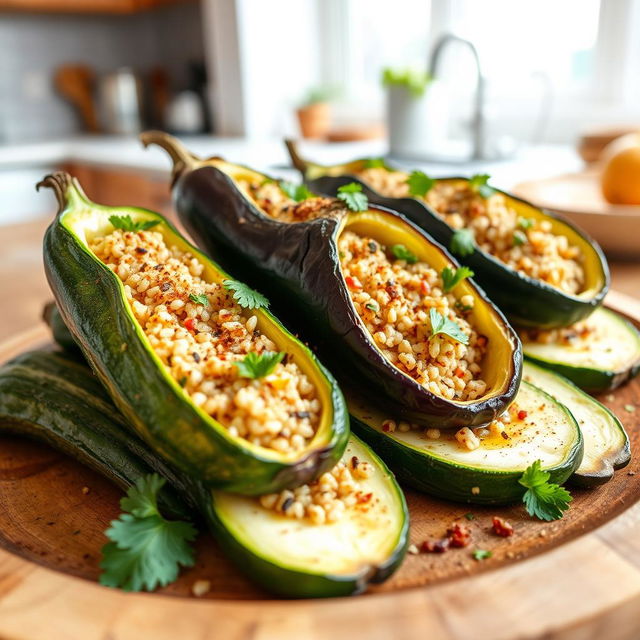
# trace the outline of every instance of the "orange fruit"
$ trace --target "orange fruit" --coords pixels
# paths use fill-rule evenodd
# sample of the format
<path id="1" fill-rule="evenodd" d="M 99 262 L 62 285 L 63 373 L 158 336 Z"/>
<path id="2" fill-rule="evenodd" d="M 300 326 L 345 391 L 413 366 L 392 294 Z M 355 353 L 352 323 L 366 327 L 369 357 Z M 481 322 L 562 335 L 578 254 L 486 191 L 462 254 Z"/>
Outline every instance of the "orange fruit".
<path id="1" fill-rule="evenodd" d="M 603 169 L 601 175 L 601 187 L 604 198 L 612 204 L 625 204 L 640 205 L 640 133 L 633 133 L 618 138 L 608 145 L 603 152 Z"/>

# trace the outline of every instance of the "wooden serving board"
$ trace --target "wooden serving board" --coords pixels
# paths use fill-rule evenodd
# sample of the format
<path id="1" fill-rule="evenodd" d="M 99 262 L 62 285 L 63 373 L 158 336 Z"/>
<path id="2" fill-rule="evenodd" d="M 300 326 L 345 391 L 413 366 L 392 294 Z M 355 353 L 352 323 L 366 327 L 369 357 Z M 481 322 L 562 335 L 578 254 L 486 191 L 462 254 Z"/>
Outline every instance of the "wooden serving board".
<path id="1" fill-rule="evenodd" d="M 406 491 L 411 513 L 411 542 L 441 538 L 452 522 L 461 521 L 473 530 L 472 546 L 439 554 L 408 555 L 402 567 L 388 582 L 359 597 L 319 601 L 276 601 L 254 586 L 225 559 L 208 533 L 198 540 L 197 566 L 184 572 L 176 583 L 155 594 L 129 594 L 101 587 L 95 581 L 99 573 L 100 550 L 105 541 L 103 531 L 119 511 L 120 491 L 94 472 L 46 446 L 6 435 L 0 438 L 0 640 L 146 639 L 203 638 L 237 639 L 404 638 L 429 639 L 604 638 L 608 640 L 637 637 L 640 621 L 640 459 L 634 455 L 630 465 L 604 486 L 593 490 L 574 490 L 572 508 L 560 522 L 546 523 L 531 520 L 520 506 L 498 508 L 451 504 L 411 491 Z M 640 378 L 602 399 L 622 420 L 629 433 L 634 451 L 640 451 Z M 0 363 L 24 351 L 49 344 L 48 329 L 39 326 L 0 347 Z M 640 303 L 612 292 L 606 302 L 640 321 Z M 516 530 L 512 538 L 504 539 L 491 534 L 491 518 L 496 514 L 509 520 Z M 190 595 L 192 586 L 199 578 L 211 581 L 211 591 L 201 600 Z M 493 557 L 480 563 L 470 556 L 474 547 L 493 551 Z"/>

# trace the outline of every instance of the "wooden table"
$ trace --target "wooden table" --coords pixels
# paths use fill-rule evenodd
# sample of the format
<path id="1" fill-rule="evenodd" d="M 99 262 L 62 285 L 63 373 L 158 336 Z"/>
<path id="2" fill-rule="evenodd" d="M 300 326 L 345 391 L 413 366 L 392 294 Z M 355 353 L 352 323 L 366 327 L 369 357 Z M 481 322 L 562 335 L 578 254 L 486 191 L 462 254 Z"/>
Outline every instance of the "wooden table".
<path id="1" fill-rule="evenodd" d="M 45 279 L 42 262 L 42 240 L 44 232 L 50 220 L 44 219 L 33 222 L 0 227 L 0 296 L 7 301 L 0 313 L 0 341 L 38 323 L 43 304 L 52 297 Z M 640 262 L 632 263 L 619 263 L 615 262 L 610 264 L 612 275 L 612 288 L 626 294 L 640 299 Z"/>

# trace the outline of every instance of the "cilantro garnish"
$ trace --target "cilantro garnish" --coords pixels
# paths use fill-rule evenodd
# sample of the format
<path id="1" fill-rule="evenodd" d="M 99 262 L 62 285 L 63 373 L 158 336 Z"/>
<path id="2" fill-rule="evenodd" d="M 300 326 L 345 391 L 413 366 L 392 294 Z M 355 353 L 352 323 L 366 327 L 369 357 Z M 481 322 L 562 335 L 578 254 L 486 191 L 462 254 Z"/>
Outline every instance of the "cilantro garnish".
<path id="1" fill-rule="evenodd" d="M 366 302 L 365 307 L 367 309 L 377 313 L 380 309 L 379 305 L 376 301 Z"/>
<path id="2" fill-rule="evenodd" d="M 307 199 L 314 197 L 314 194 L 303 184 L 296 185 L 290 182 L 284 181 L 280 181 L 279 185 L 282 191 L 290 198 L 297 202 L 301 202 Z"/>
<path id="3" fill-rule="evenodd" d="M 254 290 L 245 284 L 234 280 L 227 279 L 223 281 L 223 285 L 226 289 L 234 292 L 233 297 L 241 307 L 249 309 L 268 308 L 269 306 L 269 302 L 267 298 L 258 292 Z"/>
<path id="4" fill-rule="evenodd" d="M 535 219 L 531 218 L 518 217 L 517 222 L 518 227 L 519 227 L 524 230 L 527 230 L 531 228 L 535 225 Z"/>
<path id="5" fill-rule="evenodd" d="M 472 521 L 475 519 L 475 515 L 473 513 L 469 512 L 469 513 L 464 514 L 464 516 L 468 521 Z"/>
<path id="6" fill-rule="evenodd" d="M 472 255 L 475 249 L 475 240 L 473 232 L 469 229 L 459 229 L 454 232 L 450 245 L 450 249 L 453 253 L 462 257 L 466 257 Z"/>
<path id="7" fill-rule="evenodd" d="M 457 323 L 444 316 L 435 309 L 431 308 L 430 311 L 431 333 L 431 338 L 438 334 L 443 334 L 465 345 L 469 344 L 469 337 L 462 331 Z"/>
<path id="8" fill-rule="evenodd" d="M 177 578 L 180 566 L 189 567 L 194 565 L 194 552 L 189 543 L 195 539 L 197 531 L 190 523 L 183 521 L 170 521 L 163 517 L 158 508 L 156 496 L 166 481 L 155 473 L 137 480 L 120 503 L 123 513 L 111 523 L 105 534 L 111 541 L 102 548 L 103 559 L 100 564 L 103 571 L 99 582 L 105 586 L 119 587 L 127 591 L 153 590 L 159 586 L 166 586 Z"/>
<path id="9" fill-rule="evenodd" d="M 206 294 L 189 294 L 189 299 L 193 302 L 197 304 L 205 306 L 209 306 L 209 302 L 208 298 Z"/>
<path id="10" fill-rule="evenodd" d="M 460 267 L 454 270 L 447 266 L 441 271 L 441 278 L 443 282 L 443 291 L 446 293 L 450 291 L 458 285 L 463 280 L 469 277 L 473 277 L 474 273 L 471 269 L 465 266 Z"/>
<path id="11" fill-rule="evenodd" d="M 236 362 L 236 366 L 240 377 L 255 379 L 261 378 L 271 373 L 284 357 L 285 352 L 270 352 L 266 351 L 259 355 L 255 352 L 251 352 L 246 355 L 243 360 Z"/>
<path id="12" fill-rule="evenodd" d="M 135 222 L 132 219 L 130 215 L 125 215 L 121 216 L 113 215 L 109 217 L 110 224 L 111 223 L 115 229 L 121 229 L 125 231 L 136 232 L 147 230 L 159 224 L 159 220 L 143 220 Z"/>
<path id="13" fill-rule="evenodd" d="M 368 158 L 363 160 L 363 168 L 369 169 L 372 168 L 386 168 L 385 163 L 383 158 Z"/>
<path id="14" fill-rule="evenodd" d="M 472 553 L 472 557 L 477 561 L 481 561 L 492 557 L 492 551 L 485 550 L 481 549 L 475 549 Z"/>
<path id="15" fill-rule="evenodd" d="M 488 185 L 488 181 L 490 178 L 490 174 L 476 174 L 469 179 L 469 184 L 470 188 L 484 199 L 488 198 L 495 193 L 495 189 Z"/>
<path id="16" fill-rule="evenodd" d="M 339 187 L 337 197 L 344 202 L 351 211 L 358 212 L 367 210 L 368 206 L 368 200 L 366 196 L 362 191 L 362 186 L 357 183 L 353 182 Z"/>
<path id="17" fill-rule="evenodd" d="M 537 460 L 522 473 L 519 483 L 527 489 L 523 497 L 523 501 L 529 515 L 534 516 L 542 520 L 549 521 L 562 518 L 563 512 L 569 508 L 572 497 L 568 491 L 559 485 L 548 482 L 551 474 L 541 469 L 541 461 Z"/>
<path id="18" fill-rule="evenodd" d="M 512 242 L 513 240 L 513 246 L 520 246 L 527 243 L 528 239 L 526 235 L 523 231 L 519 230 L 515 230 L 513 234 Z"/>
<path id="19" fill-rule="evenodd" d="M 395 258 L 406 261 L 408 264 L 412 264 L 416 263 L 418 259 L 416 255 L 409 250 L 402 244 L 396 244 L 391 247 L 391 251 Z"/>
<path id="20" fill-rule="evenodd" d="M 421 171 L 416 170 L 411 173 L 406 182 L 409 188 L 409 192 L 411 196 L 424 197 L 431 189 L 435 184 L 435 179 L 431 178 Z"/>

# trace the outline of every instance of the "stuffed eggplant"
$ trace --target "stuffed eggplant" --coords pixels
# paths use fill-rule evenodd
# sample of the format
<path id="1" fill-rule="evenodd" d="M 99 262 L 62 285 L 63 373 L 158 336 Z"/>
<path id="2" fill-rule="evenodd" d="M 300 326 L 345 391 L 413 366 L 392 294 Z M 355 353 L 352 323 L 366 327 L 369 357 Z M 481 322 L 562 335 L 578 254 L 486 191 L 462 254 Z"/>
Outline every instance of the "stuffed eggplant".
<path id="1" fill-rule="evenodd" d="M 342 165 L 324 166 L 305 161 L 298 154 L 294 144 L 288 140 L 287 144 L 293 162 L 310 188 L 318 192 L 334 196 L 344 184 L 357 182 L 371 203 L 388 207 L 401 213 L 452 251 L 463 263 L 473 269 L 479 283 L 513 324 L 524 327 L 554 328 L 568 326 L 586 317 L 600 305 L 609 287 L 608 263 L 597 243 L 567 221 L 512 195 L 489 186 L 486 175 L 432 179 L 418 171 L 412 173 L 392 168 L 381 160 L 359 159 Z"/>
<path id="2" fill-rule="evenodd" d="M 408 541 L 408 512 L 402 492 L 381 460 L 355 437 L 349 441 L 341 463 L 318 481 L 292 492 L 258 498 L 213 491 L 200 481 L 177 471 L 166 463 L 126 428 L 124 419 L 85 364 L 64 354 L 42 351 L 23 354 L 0 368 L 0 433 L 16 433 L 46 442 L 95 469 L 121 486 L 130 486 L 143 475 L 154 471 L 169 480 L 159 495 L 161 509 L 168 515 L 190 520 L 197 509 L 225 553 L 253 581 L 275 594 L 295 598 L 352 595 L 388 578 L 403 560 Z M 347 479 L 353 487 L 321 507 L 316 504 L 315 494 L 331 492 L 333 482 L 343 490 Z M 304 513 L 298 513 L 303 502 L 307 503 Z"/>
<path id="3" fill-rule="evenodd" d="M 348 438 L 349 428 L 345 403 L 337 384 L 315 357 L 266 310 L 266 298 L 231 278 L 183 238 L 160 214 L 129 207 L 106 207 L 90 202 L 68 174 L 57 173 L 40 183 L 55 189 L 61 209 L 46 233 L 44 244 L 45 270 L 64 322 L 117 405 L 137 432 L 160 456 L 213 487 L 250 495 L 301 485 L 331 468 L 341 456 Z"/>
<path id="4" fill-rule="evenodd" d="M 367 393 L 373 393 L 389 405 L 391 412 L 423 424 L 436 424 L 443 429 L 488 423 L 505 409 L 516 393 L 521 375 L 520 342 L 502 315 L 440 246 L 434 243 L 415 226 L 388 210 L 368 207 L 357 192 L 344 191 L 341 198 L 320 198 L 302 188 L 277 182 L 250 169 L 215 158 L 199 162 L 174 139 L 158 132 L 143 134 L 143 142 L 160 144 L 174 159 L 174 197 L 181 220 L 198 245 L 270 296 L 281 314 L 313 342 L 343 381 Z"/>

